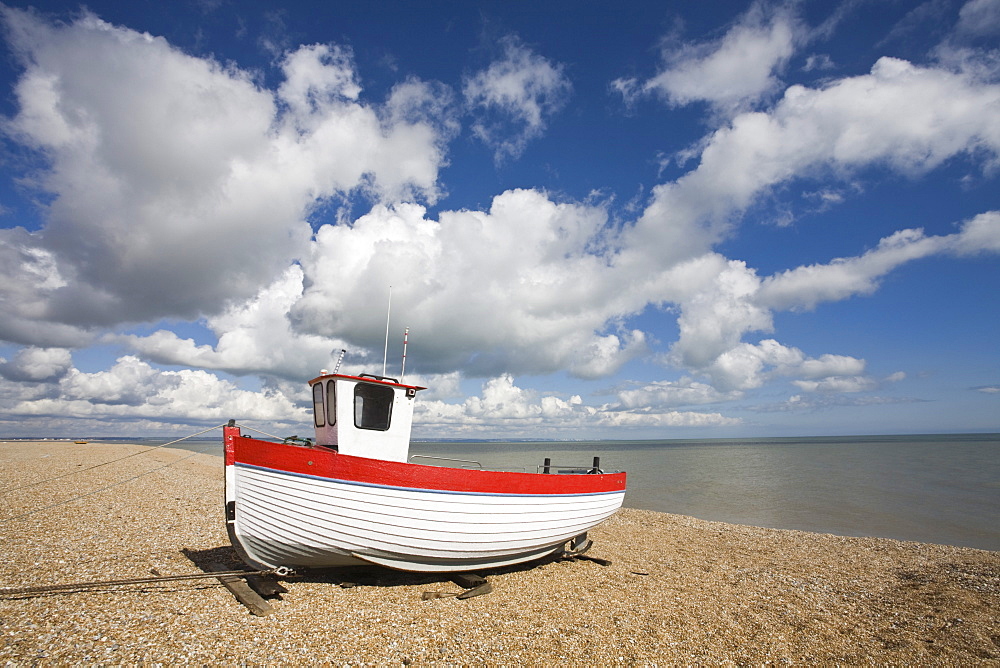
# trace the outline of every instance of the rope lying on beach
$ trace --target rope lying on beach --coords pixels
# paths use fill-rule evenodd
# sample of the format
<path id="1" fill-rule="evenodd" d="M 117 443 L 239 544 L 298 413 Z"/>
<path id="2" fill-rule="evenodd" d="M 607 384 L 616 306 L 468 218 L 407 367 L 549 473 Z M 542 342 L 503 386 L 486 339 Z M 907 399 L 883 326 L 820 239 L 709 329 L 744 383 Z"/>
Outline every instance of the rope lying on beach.
<path id="1" fill-rule="evenodd" d="M 7 596 L 81 590 L 96 588 L 158 583 L 187 580 L 220 578 L 231 576 L 243 577 L 252 576 L 263 576 L 273 574 L 274 570 L 249 571 L 243 570 L 235 570 L 233 571 L 216 571 L 208 573 L 203 573 L 145 578 L 75 583 L 16 588 L 0 588 L 0 596 Z"/>
<path id="2" fill-rule="evenodd" d="M 8 488 L 0 491 L 0 495 L 5 495 L 11 492 L 25 489 L 63 478 L 95 469 L 133 457 L 146 453 L 150 451 L 163 448 L 225 426 L 228 423 L 224 423 L 206 429 L 202 431 L 156 446 L 152 446 L 138 452 L 134 453 L 112 460 L 49 478 L 26 484 L 16 487 Z"/>

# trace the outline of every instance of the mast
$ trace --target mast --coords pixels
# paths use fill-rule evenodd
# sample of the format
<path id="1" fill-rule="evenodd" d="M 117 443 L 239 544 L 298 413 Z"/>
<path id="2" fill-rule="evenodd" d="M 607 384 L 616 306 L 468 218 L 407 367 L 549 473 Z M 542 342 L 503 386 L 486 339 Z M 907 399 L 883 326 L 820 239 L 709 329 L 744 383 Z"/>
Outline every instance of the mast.
<path id="1" fill-rule="evenodd" d="M 388 301 L 386 323 L 385 344 L 383 362 L 383 370 L 382 376 L 385 377 L 386 373 L 386 368 L 389 333 L 389 329 L 391 309 L 391 293 L 392 285 L 389 286 Z"/>
<path id="2" fill-rule="evenodd" d="M 403 344 L 402 365 L 400 380 L 401 383 L 405 377 L 406 352 L 407 348 L 409 328 L 407 326 L 404 330 Z"/>

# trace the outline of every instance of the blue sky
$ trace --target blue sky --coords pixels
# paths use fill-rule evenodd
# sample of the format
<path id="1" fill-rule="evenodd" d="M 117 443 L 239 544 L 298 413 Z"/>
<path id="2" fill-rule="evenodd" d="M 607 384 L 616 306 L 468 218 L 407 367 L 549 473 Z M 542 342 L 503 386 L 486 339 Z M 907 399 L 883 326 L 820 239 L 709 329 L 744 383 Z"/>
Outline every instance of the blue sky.
<path id="1" fill-rule="evenodd" d="M 0 12 L 5 55 L 0 72 L 0 435 L 181 435 L 231 419 L 280 433 L 309 429 L 307 381 L 345 349 L 344 372 L 382 372 L 387 299 L 392 285 L 388 373 L 398 375 L 403 327 L 411 328 L 405 381 L 424 385 L 413 434 L 425 438 L 699 438 L 1000 430 L 1000 0 L 904 2 L 548 3 L 241 3 L 193 2 L 7 3 Z"/>

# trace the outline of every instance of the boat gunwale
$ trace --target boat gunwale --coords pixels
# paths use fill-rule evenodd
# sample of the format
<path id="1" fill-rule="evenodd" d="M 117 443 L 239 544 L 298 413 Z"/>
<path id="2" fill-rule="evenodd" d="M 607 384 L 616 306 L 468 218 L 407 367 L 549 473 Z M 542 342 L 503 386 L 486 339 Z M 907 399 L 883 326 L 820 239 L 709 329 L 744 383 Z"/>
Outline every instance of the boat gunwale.
<path id="1" fill-rule="evenodd" d="M 240 462 L 235 462 L 233 466 L 254 470 L 277 473 L 307 479 L 373 488 L 415 492 L 457 495 L 501 497 L 523 497 L 532 498 L 600 496 L 625 493 L 625 489 L 595 491 L 565 492 L 505 492 L 443 489 L 427 487 L 413 487 L 358 480 L 353 480 L 322 475 L 304 473 Z M 467 469 L 448 469 L 456 471 L 467 471 Z M 560 474 L 564 475 L 587 475 L 585 474 Z M 431 468 L 448 468 L 446 467 L 427 467 Z"/>
<path id="2" fill-rule="evenodd" d="M 329 447 L 267 441 L 234 434 L 226 446 L 226 465 L 256 466 L 262 469 L 300 475 L 309 479 L 364 483 L 374 486 L 380 485 L 386 488 L 465 493 L 480 493 L 487 496 L 512 495 L 550 497 L 605 493 L 624 493 L 626 489 L 626 473 L 541 473 L 444 467 L 347 455 Z"/>

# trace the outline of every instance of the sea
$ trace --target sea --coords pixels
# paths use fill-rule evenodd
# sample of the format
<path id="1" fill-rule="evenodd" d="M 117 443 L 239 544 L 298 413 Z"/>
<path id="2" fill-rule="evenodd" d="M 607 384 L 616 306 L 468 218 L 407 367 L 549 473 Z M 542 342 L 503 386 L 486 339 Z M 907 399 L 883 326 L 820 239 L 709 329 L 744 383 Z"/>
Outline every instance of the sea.
<path id="1" fill-rule="evenodd" d="M 448 463 L 427 459 L 424 463 L 536 471 L 547 457 L 553 468 L 591 467 L 596 456 L 603 471 L 626 471 L 628 475 L 625 506 L 736 524 L 853 536 L 872 536 L 1000 551 L 1000 434 L 931 435 L 621 441 L 413 442 L 410 454 L 464 461 Z M 218 439 L 183 441 L 170 446 L 221 455 L 221 434 Z M 141 443 L 158 444 L 154 439 L 140 439 Z"/>

